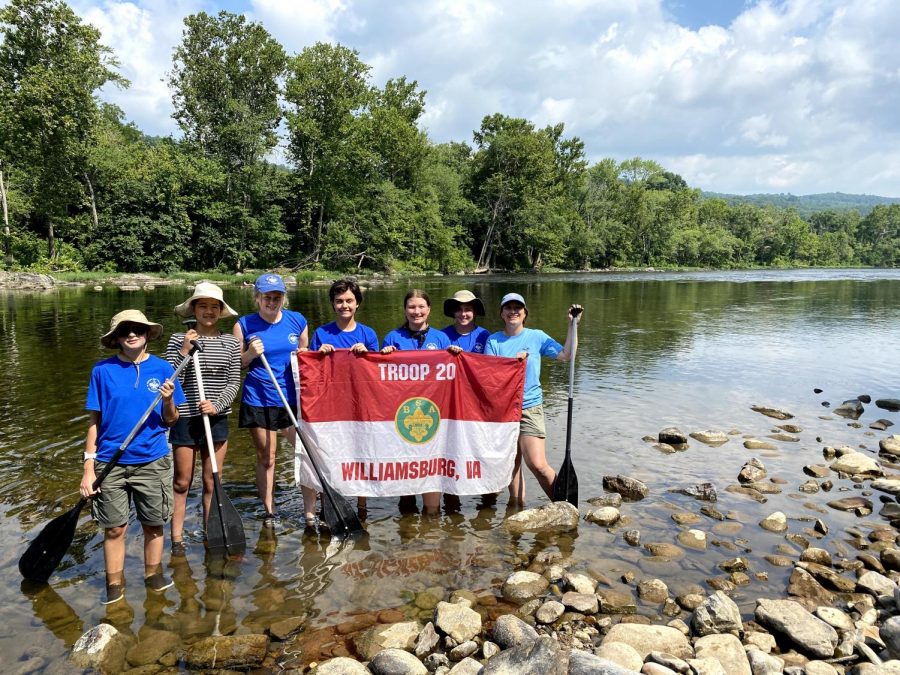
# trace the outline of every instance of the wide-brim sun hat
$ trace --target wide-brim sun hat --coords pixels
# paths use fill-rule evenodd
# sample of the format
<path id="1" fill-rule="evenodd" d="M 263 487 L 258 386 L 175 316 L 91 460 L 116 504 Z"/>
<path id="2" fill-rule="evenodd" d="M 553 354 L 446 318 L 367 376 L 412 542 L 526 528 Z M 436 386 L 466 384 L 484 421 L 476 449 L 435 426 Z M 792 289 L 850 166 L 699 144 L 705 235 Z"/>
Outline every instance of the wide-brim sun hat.
<path id="1" fill-rule="evenodd" d="M 156 339 L 160 337 L 163 331 L 163 326 L 158 323 L 150 322 L 140 310 L 128 309 L 120 312 L 113 316 L 110 322 L 110 327 L 109 331 L 100 337 L 100 343 L 105 347 L 112 349 L 118 348 L 118 343 L 115 334 L 119 325 L 123 323 L 131 323 L 140 324 L 148 327 L 148 341 Z"/>
<path id="2" fill-rule="evenodd" d="M 287 289 L 281 276 L 275 273 L 270 273 L 261 274 L 256 280 L 254 286 L 256 292 L 262 294 L 270 292 L 279 292 L 286 293 Z"/>
<path id="3" fill-rule="evenodd" d="M 501 309 L 508 303 L 513 302 L 517 302 L 523 305 L 523 307 L 527 307 L 524 297 L 518 293 L 506 293 L 501 300 L 500 305 Z"/>
<path id="4" fill-rule="evenodd" d="M 473 306 L 476 316 L 485 316 L 485 311 L 484 306 L 481 300 L 471 292 L 467 290 L 456 291 L 452 297 L 445 300 L 443 306 L 444 315 L 452 318 L 461 304 L 470 304 Z"/>
<path id="5" fill-rule="evenodd" d="M 237 312 L 224 301 L 222 288 L 213 283 L 204 281 L 197 284 L 194 289 L 192 296 L 174 308 L 176 314 L 183 317 L 190 317 L 194 316 L 193 309 L 193 302 L 199 299 L 212 299 L 221 303 L 222 307 L 221 317 L 234 317 L 238 316 Z"/>

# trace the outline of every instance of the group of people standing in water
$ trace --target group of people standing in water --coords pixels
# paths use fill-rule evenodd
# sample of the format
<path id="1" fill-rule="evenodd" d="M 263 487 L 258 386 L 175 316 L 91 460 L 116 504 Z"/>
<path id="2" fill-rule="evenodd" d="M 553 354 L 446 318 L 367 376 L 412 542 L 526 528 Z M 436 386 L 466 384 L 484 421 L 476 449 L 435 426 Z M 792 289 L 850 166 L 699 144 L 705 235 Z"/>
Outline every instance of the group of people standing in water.
<path id="1" fill-rule="evenodd" d="M 171 519 L 172 555 L 185 555 L 184 526 L 187 498 L 199 452 L 202 467 L 204 520 L 209 511 L 213 489 L 213 475 L 202 416 L 209 418 L 212 445 L 219 468 L 225 463 L 229 432 L 228 418 L 245 372 L 237 426 L 248 429 L 257 453 L 255 484 L 264 509 L 264 525 L 275 519 L 274 485 L 279 432 L 293 445 L 296 432 L 282 401 L 282 392 L 296 417 L 297 405 L 291 362 L 292 353 L 309 349 L 327 353 L 341 348 L 357 352 L 442 349 L 511 357 L 526 361 L 526 377 L 517 456 L 509 489 L 511 505 L 524 505 L 523 460 L 547 495 L 551 496 L 556 472 L 546 462 L 543 394 L 540 384 L 541 356 L 566 361 L 575 351 L 572 324 L 579 319 L 580 307 L 574 304 L 568 309 L 569 329 L 564 345 L 538 329 L 526 328 L 528 309 L 523 295 L 508 292 L 499 303 L 504 330 L 491 334 L 476 322 L 486 312 L 481 300 L 465 289 L 444 300 L 443 311 L 454 322 L 441 330 L 430 325 L 431 301 L 426 291 L 411 289 L 404 298 L 405 323 L 387 334 L 379 347 L 376 332 L 355 319 L 363 298 L 359 285 L 353 280 L 336 280 L 328 291 L 336 319 L 311 333 L 305 316 L 288 308 L 287 288 L 279 274 L 262 274 L 254 284 L 255 313 L 241 316 L 225 302 L 221 288 L 209 282 L 198 283 L 190 297 L 174 308 L 189 328 L 170 337 L 164 360 L 147 353 L 148 343 L 162 335 L 163 325 L 149 321 L 140 310 L 125 310 L 112 317 L 109 331 L 99 338 L 102 345 L 119 353 L 94 365 L 86 402 L 89 417 L 80 494 L 91 499 L 93 517 L 104 530 L 107 605 L 124 597 L 125 532 L 131 500 L 144 533 L 144 581 L 151 591 L 162 592 L 173 583 L 163 574 L 164 525 Z M 159 394 L 162 399 L 128 444 L 118 462 L 96 491 L 93 483 Z M 189 357 L 195 341 L 201 347 L 200 372 L 205 397 L 201 397 L 195 370 L 188 365 L 173 382 L 174 371 Z M 301 486 L 307 524 L 316 523 L 317 494 L 313 488 Z M 441 493 L 423 494 L 423 513 L 438 513 Z M 218 328 L 221 319 L 238 317 L 230 334 Z M 401 498 L 401 509 L 412 507 L 415 496 Z M 365 497 L 358 497 L 360 507 L 366 507 Z"/>

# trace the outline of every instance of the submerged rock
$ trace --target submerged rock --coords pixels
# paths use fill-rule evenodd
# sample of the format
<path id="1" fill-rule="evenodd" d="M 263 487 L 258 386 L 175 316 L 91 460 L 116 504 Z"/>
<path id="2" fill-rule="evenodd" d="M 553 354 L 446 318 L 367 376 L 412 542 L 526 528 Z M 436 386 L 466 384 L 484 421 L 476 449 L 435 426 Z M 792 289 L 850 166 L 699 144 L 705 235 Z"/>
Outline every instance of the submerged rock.
<path id="1" fill-rule="evenodd" d="M 746 462 L 741 469 L 737 477 L 739 482 L 744 483 L 753 483 L 763 479 L 768 475 L 764 464 L 759 459 L 754 457 Z"/>
<path id="2" fill-rule="evenodd" d="M 786 411 L 774 408 L 757 405 L 752 405 L 750 409 L 771 418 L 782 420 L 792 419 L 794 415 Z"/>
<path id="3" fill-rule="evenodd" d="M 864 407 L 858 399 L 851 399 L 845 401 L 833 410 L 834 414 L 838 415 L 845 418 L 856 420 L 864 413 Z"/>
<path id="4" fill-rule="evenodd" d="M 743 444 L 746 449 L 755 450 L 776 450 L 778 449 L 776 445 L 770 442 L 754 438 L 750 438 L 745 440 Z"/>
<path id="5" fill-rule="evenodd" d="M 900 399 L 879 399 L 875 401 L 876 407 L 893 412 L 897 412 L 900 411 Z"/>
<path id="6" fill-rule="evenodd" d="M 81 669 L 92 670 L 103 673 L 116 673 L 122 671 L 125 662 L 126 652 L 132 640 L 109 624 L 101 623 L 85 633 L 78 640 L 73 647 L 69 659 L 72 664 Z"/>
<path id="7" fill-rule="evenodd" d="M 605 490 L 620 494 L 624 500 L 631 501 L 638 501 L 646 497 L 649 493 L 649 488 L 642 482 L 633 478 L 619 474 L 614 476 L 608 475 L 603 477 L 603 486 Z"/>
<path id="8" fill-rule="evenodd" d="M 620 513 L 618 509 L 613 507 L 600 507 L 591 510 L 585 515 L 585 519 L 590 522 L 603 526 L 608 526 L 612 525 L 620 519 Z"/>
<path id="9" fill-rule="evenodd" d="M 215 636 L 204 638 L 193 644 L 187 649 L 184 659 L 188 667 L 194 669 L 248 669 L 260 666 L 265 658 L 270 638 L 264 635 L 254 634 L 247 635 Z"/>
<path id="10" fill-rule="evenodd" d="M 715 486 L 711 483 L 707 482 L 685 488 L 673 488 L 668 491 L 672 493 L 682 494 L 693 497 L 698 500 L 713 502 L 717 501 L 717 494 Z"/>
<path id="11" fill-rule="evenodd" d="M 861 515 L 865 512 L 871 513 L 873 505 L 871 501 L 863 497 L 848 497 L 827 502 L 828 506 L 837 510 L 846 511 L 855 511 Z"/>
<path id="12" fill-rule="evenodd" d="M 509 529 L 517 532 L 550 529 L 558 530 L 563 529 L 573 529 L 577 528 L 579 517 L 579 510 L 567 501 L 561 502 L 551 502 L 540 507 L 521 511 L 506 518 L 504 523 Z"/>
<path id="13" fill-rule="evenodd" d="M 705 430 L 690 433 L 690 437 L 698 441 L 711 446 L 716 447 L 728 442 L 729 437 L 725 432 L 714 430 Z"/>

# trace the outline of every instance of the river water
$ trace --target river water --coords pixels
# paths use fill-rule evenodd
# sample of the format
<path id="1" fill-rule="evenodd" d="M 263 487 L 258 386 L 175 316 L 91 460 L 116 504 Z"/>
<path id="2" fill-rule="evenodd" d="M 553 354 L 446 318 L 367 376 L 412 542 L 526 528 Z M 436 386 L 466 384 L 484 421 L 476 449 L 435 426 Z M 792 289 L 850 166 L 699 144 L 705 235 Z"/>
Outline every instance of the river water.
<path id="1" fill-rule="evenodd" d="M 65 671 L 65 653 L 82 633 L 102 620 L 135 634 L 152 627 L 178 632 L 186 643 L 211 634 L 261 632 L 278 619 L 307 615 L 308 629 L 279 660 L 286 667 L 345 652 L 344 629 L 332 632 L 334 626 L 368 625 L 379 610 L 391 610 L 386 616 L 429 616 L 428 600 L 461 588 L 497 598 L 502 579 L 543 551 L 561 551 L 575 569 L 606 577 L 616 584 L 624 572 L 665 580 L 673 596 L 688 586 L 723 574 L 715 565 L 740 553 L 751 560 L 751 584 L 738 587 L 733 596 L 748 615 L 756 597 L 783 595 L 790 568 L 776 568 L 761 558 L 785 545 L 784 537 L 760 529 L 756 523 L 776 509 L 788 514 L 791 533 L 810 527 L 801 517 L 824 517 L 831 531 L 815 545 L 853 557 L 851 527 L 864 531 L 884 522 L 877 515 L 861 518 L 824 507 L 826 500 L 858 493 L 851 482 L 836 478 L 832 493 L 800 494 L 804 464 L 822 463 L 822 446 L 847 444 L 874 453 L 884 432 L 871 432 L 867 425 L 880 417 L 900 423 L 900 415 L 875 408 L 875 398 L 900 398 L 900 270 L 806 270 L 802 271 L 608 274 L 419 279 L 434 301 L 433 325 L 442 326 L 441 301 L 462 287 L 475 291 L 490 309 L 482 324 L 499 329 L 498 301 L 513 289 L 527 296 L 530 325 L 564 339 L 568 304 L 576 301 L 586 307 L 579 334 L 572 443 L 584 513 L 587 499 L 603 494 L 602 476 L 621 472 L 646 482 L 651 496 L 622 507 L 624 523 L 609 530 L 583 521 L 577 532 L 512 535 L 501 525 L 507 509 L 505 493 L 495 508 L 482 508 L 478 498 L 463 497 L 460 511 L 431 519 L 397 513 L 395 499 L 370 499 L 367 543 L 341 546 L 302 535 L 300 495 L 290 485 L 293 473 L 290 450 L 281 447 L 278 462 L 278 508 L 284 517 L 274 531 L 262 528 L 253 479 L 254 454 L 248 437 L 234 425 L 225 472 L 225 487 L 244 519 L 249 545 L 247 556 L 222 567 L 204 556 L 196 484 L 188 502 L 188 560 L 168 567 L 177 584 L 162 597 L 148 597 L 139 578 L 142 540 L 138 523 L 129 524 L 126 600 L 108 609 L 99 605 L 104 583 L 101 534 L 85 515 L 69 554 L 47 587 L 22 584 L 16 565 L 19 555 L 47 521 L 76 503 L 86 418 L 83 406 L 90 368 L 106 355 L 97 342 L 115 311 L 134 306 L 166 326 L 165 338 L 180 326 L 171 308 L 190 294 L 184 286 L 137 292 L 64 287 L 45 293 L 0 293 L 0 626 L 0 664 L 4 671 Z M 643 542 L 676 542 L 675 511 L 699 512 L 700 502 L 668 490 L 708 481 L 718 488 L 717 508 L 732 519 L 724 525 L 707 518 L 695 527 L 708 533 L 711 545 L 673 562 L 658 562 L 622 540 L 623 529 L 640 529 Z M 560 465 L 565 439 L 568 366 L 544 361 L 549 462 Z M 358 318 L 382 335 L 400 323 L 406 283 L 371 286 Z M 641 439 L 673 424 L 685 432 L 712 429 L 735 432 L 728 443 L 715 449 L 692 440 L 687 451 L 665 455 Z M 726 490 L 748 458 L 761 458 L 770 476 L 786 482 L 764 504 Z M 778 423 L 749 409 L 753 403 L 786 409 L 803 429 L 797 442 L 774 441 L 777 450 L 751 451 L 743 447 L 744 436 L 765 438 Z M 302 286 L 290 291 L 290 304 L 316 326 L 332 320 L 326 286 Z M 873 396 L 857 428 L 828 410 L 861 393 Z M 250 289 L 226 288 L 226 300 L 240 312 L 253 311 Z M 530 474 L 526 485 L 530 507 L 546 501 Z M 658 607 L 640 604 L 639 612 L 655 616 Z M 163 352 L 164 339 L 152 351 Z"/>

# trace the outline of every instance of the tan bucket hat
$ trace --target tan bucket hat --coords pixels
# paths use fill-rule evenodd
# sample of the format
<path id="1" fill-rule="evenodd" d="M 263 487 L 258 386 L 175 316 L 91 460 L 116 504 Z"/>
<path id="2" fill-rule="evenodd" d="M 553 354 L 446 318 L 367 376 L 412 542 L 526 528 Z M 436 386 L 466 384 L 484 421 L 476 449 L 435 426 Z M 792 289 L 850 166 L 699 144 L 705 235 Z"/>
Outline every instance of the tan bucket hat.
<path id="1" fill-rule="evenodd" d="M 213 283 L 204 281 L 197 284 L 194 289 L 192 296 L 185 301 L 174 308 L 176 314 L 183 317 L 193 317 L 193 311 L 192 303 L 196 300 L 203 298 L 216 300 L 220 302 L 222 306 L 222 311 L 221 316 L 226 318 L 238 316 L 237 312 L 230 307 L 223 299 L 223 292 L 221 288 Z"/>
<path id="2" fill-rule="evenodd" d="M 164 330 L 161 324 L 150 322 L 140 310 L 129 309 L 120 312 L 113 316 L 110 322 L 110 328 L 108 332 L 100 337 L 100 343 L 105 347 L 115 350 L 118 346 L 115 335 L 118 326 L 122 323 L 134 323 L 144 325 L 148 327 L 148 341 L 158 339 Z"/>
<path id="3" fill-rule="evenodd" d="M 452 297 L 445 300 L 443 305 L 444 315 L 449 317 L 453 317 L 460 304 L 471 304 L 474 308 L 476 316 L 485 316 L 485 311 L 482 301 L 471 292 L 467 290 L 462 290 L 456 292 Z"/>

